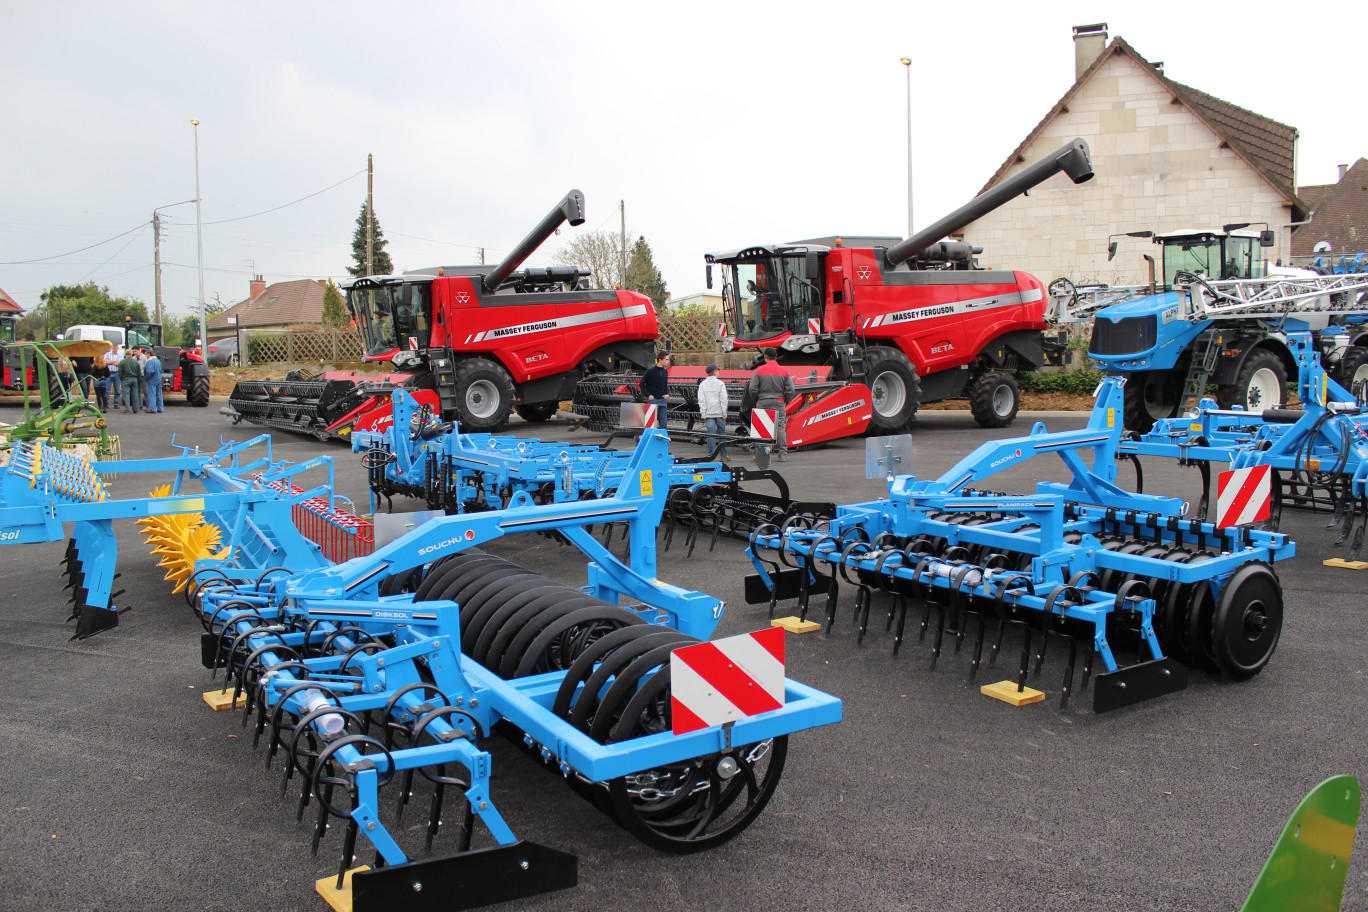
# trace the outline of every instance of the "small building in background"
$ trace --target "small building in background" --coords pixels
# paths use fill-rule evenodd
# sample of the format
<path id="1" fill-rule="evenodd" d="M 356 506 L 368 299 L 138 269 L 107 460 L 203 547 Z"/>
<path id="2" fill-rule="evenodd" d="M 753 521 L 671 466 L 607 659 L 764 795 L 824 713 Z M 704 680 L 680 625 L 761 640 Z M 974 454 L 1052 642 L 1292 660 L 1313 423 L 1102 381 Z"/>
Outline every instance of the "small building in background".
<path id="1" fill-rule="evenodd" d="M 979 262 L 987 268 L 1027 270 L 1047 282 L 1062 275 L 1078 281 L 1135 284 L 1149 280 L 1144 254 L 1153 254 L 1149 240 L 1123 238 L 1115 260 L 1107 261 L 1108 236 L 1147 229 L 1160 233 L 1238 223 L 1264 223 L 1278 233 L 1278 245 L 1266 253 L 1270 260 L 1290 257 L 1290 224 L 1304 220 L 1309 209 L 1296 193 L 1296 129 L 1167 78 L 1163 64 L 1148 61 L 1119 36 L 1108 41 L 1107 25 L 1103 23 L 1073 28 L 1076 81 L 1004 161 L 982 190 L 988 189 L 1077 136 L 1090 145 L 1095 172 L 1093 180 L 1075 186 L 1063 174 L 965 227 L 962 239 L 985 248 Z"/>
<path id="2" fill-rule="evenodd" d="M 1328 266 L 1339 265 L 1342 257 L 1356 258 L 1358 254 L 1368 253 L 1368 159 L 1360 158 L 1354 165 L 1340 165 L 1337 183 L 1299 187 L 1298 194 L 1311 209 L 1306 223 L 1296 228 L 1292 238 L 1293 265 L 1304 265 L 1318 259 Z"/>
<path id="3" fill-rule="evenodd" d="M 238 330 L 283 329 L 304 324 L 322 325 L 323 293 L 327 283 L 311 279 L 294 280 L 267 284 L 261 274 L 253 277 L 249 287 L 249 297 L 239 302 L 208 320 L 208 338 L 210 342 L 234 335 Z M 237 317 L 235 323 L 229 317 Z"/>
<path id="4" fill-rule="evenodd" d="M 695 311 L 722 314 L 723 299 L 720 294 L 712 292 L 701 292 L 667 300 L 664 305 L 664 313 L 679 313 L 683 311 Z"/>

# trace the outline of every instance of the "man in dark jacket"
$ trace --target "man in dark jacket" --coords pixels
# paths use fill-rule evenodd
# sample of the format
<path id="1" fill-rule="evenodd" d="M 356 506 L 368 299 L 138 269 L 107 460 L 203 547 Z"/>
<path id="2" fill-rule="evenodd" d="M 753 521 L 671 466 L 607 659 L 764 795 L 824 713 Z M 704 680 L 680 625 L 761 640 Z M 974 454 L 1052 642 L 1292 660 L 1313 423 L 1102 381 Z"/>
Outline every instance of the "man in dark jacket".
<path id="1" fill-rule="evenodd" d="M 662 352 L 657 355 L 654 366 L 645 371 L 639 383 L 639 390 L 649 404 L 657 407 L 657 428 L 667 429 L 668 383 L 668 367 L 670 356 L 668 352 Z"/>
<path id="2" fill-rule="evenodd" d="M 141 367 L 131 348 L 125 348 L 124 357 L 119 363 L 117 372 L 122 390 L 122 404 L 121 411 L 137 413 L 141 408 L 140 382 L 142 375 Z"/>
<path id="3" fill-rule="evenodd" d="M 766 348 L 764 363 L 756 369 L 747 386 L 747 398 L 757 408 L 775 411 L 774 441 L 779 461 L 787 461 L 785 404 L 796 396 L 796 390 L 790 373 L 777 364 L 777 348 Z"/>

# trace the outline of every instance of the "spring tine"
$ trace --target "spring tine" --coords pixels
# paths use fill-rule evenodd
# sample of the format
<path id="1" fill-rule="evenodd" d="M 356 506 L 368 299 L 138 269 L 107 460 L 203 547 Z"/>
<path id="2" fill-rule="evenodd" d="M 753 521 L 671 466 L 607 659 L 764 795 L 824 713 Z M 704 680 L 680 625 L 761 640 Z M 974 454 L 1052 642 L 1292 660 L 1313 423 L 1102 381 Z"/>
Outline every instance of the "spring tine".
<path id="1" fill-rule="evenodd" d="M 668 551 L 672 543 L 675 525 L 672 517 L 670 517 L 665 524 L 667 527 L 664 535 L 663 550 Z"/>
<path id="2" fill-rule="evenodd" d="M 462 803 L 464 807 L 461 834 L 458 840 L 458 850 L 463 852 L 469 850 L 473 835 L 475 819 L 474 809 L 468 798 L 462 793 Z"/>
<path id="3" fill-rule="evenodd" d="M 337 889 L 342 890 L 346 872 L 350 867 L 354 857 L 355 849 L 359 826 L 355 819 L 349 817 L 343 846 L 336 884 Z"/>
<path id="4" fill-rule="evenodd" d="M 946 619 L 946 605 L 938 605 L 938 621 L 932 649 L 932 656 L 930 666 L 930 670 L 934 671 L 941 651 Z"/>
<path id="5" fill-rule="evenodd" d="M 778 587 L 777 580 L 772 591 L 768 611 L 768 619 L 773 620 L 777 606 L 779 596 L 778 595 Z"/>
<path id="6" fill-rule="evenodd" d="M 1071 690 L 1077 654 L 1077 641 L 1070 636 L 1069 641 L 1069 657 L 1065 669 L 1061 692 L 1060 710 L 1066 708 Z"/>
<path id="7" fill-rule="evenodd" d="M 996 629 L 994 640 L 990 648 L 989 667 L 995 667 L 996 660 L 1000 651 L 1003 636 L 1005 631 L 1006 621 L 1006 617 L 999 617 Z"/>
<path id="8" fill-rule="evenodd" d="M 711 553 L 714 549 L 717 543 L 722 526 L 722 522 L 720 517 L 718 517 L 714 524 L 708 551 Z"/>
<path id="9" fill-rule="evenodd" d="M 430 808 L 429 819 L 426 829 L 425 844 L 425 851 L 431 852 L 433 841 L 441 826 L 441 814 L 443 805 L 445 784 L 439 779 L 435 784 Z"/>
<path id="10" fill-rule="evenodd" d="M 897 613 L 897 618 L 896 629 L 893 641 L 893 656 L 896 658 L 899 652 L 904 632 L 907 610 L 907 601 L 902 594 L 897 594 L 894 599 L 894 603 Z"/>
<path id="11" fill-rule="evenodd" d="M 919 634 L 919 641 L 924 641 L 928 629 L 930 625 L 930 618 L 933 606 L 929 584 L 924 595 L 925 611 L 920 625 Z"/>
<path id="12" fill-rule="evenodd" d="M 688 548 L 686 557 L 692 558 L 697 539 L 699 527 L 696 525 L 690 525 L 686 537 L 686 541 Z"/>
<path id="13" fill-rule="evenodd" d="M 400 791 L 396 809 L 396 820 L 401 820 L 406 806 L 412 795 L 412 786 L 414 774 L 414 770 L 411 768 L 405 771 Z"/>
<path id="14" fill-rule="evenodd" d="M 1358 508 L 1358 500 L 1351 500 L 1348 506 L 1343 524 L 1342 530 L 1335 542 L 1336 545 L 1341 545 L 1348 541 L 1352 528 L 1355 522 Z"/>
<path id="15" fill-rule="evenodd" d="M 968 621 L 968 616 L 971 612 L 968 608 L 960 606 L 956 608 L 956 623 L 954 649 L 953 651 L 955 655 L 959 654 L 965 634 Z"/>
<path id="16" fill-rule="evenodd" d="M 319 845 L 328 827 L 327 821 L 329 814 L 327 800 L 320 799 L 318 803 L 318 812 L 313 829 L 311 849 L 311 857 L 317 857 Z M 325 791 L 331 791 L 331 786 L 327 786 Z"/>
<path id="17" fill-rule="evenodd" d="M 839 586 L 837 579 L 837 575 L 833 567 L 833 571 L 829 581 L 829 585 L 826 608 L 826 625 L 825 636 L 829 637 L 833 628 L 836 614 Z"/>
<path id="18" fill-rule="evenodd" d="M 1363 519 L 1355 529 L 1349 557 L 1350 561 L 1357 561 L 1359 553 L 1364 541 L 1365 533 L 1365 528 L 1368 524 L 1368 495 L 1360 498 L 1360 514 Z"/>
<path id="19" fill-rule="evenodd" d="M 1035 656 L 1036 665 L 1034 674 L 1038 677 L 1041 673 L 1047 650 L 1048 633 L 1042 629 L 1039 648 Z"/>
<path id="20" fill-rule="evenodd" d="M 1029 671 L 1029 665 L 1031 653 L 1031 627 L 1027 624 L 1023 624 L 1023 645 L 1017 683 L 1019 693 L 1024 691 Z"/>
<path id="21" fill-rule="evenodd" d="M 296 822 L 302 821 L 304 810 L 308 805 L 312 796 L 310 784 L 305 777 L 301 776 L 301 782 L 300 797 L 297 805 L 296 814 Z"/>
<path id="22" fill-rule="evenodd" d="M 855 614 L 854 618 L 858 625 L 857 646 L 861 646 L 868 628 L 870 593 L 867 586 L 860 586 L 857 591 L 855 606 Z"/>
<path id="23" fill-rule="evenodd" d="M 1338 525 L 1342 519 L 1348 497 L 1343 485 L 1340 485 L 1337 493 L 1334 487 L 1331 488 L 1332 507 L 1332 514 L 1331 519 L 1325 528 L 1330 529 Z"/>
<path id="24" fill-rule="evenodd" d="M 970 670 L 969 679 L 971 683 L 975 681 L 976 675 L 981 663 L 982 650 L 987 626 L 986 618 L 981 612 L 978 616 L 978 632 L 975 641 Z"/>
<path id="25" fill-rule="evenodd" d="M 258 714 L 254 734 L 252 746 L 253 750 L 258 749 L 261 737 L 268 723 L 266 708 L 264 706 Z M 267 761 L 269 769 L 269 755 Z"/>

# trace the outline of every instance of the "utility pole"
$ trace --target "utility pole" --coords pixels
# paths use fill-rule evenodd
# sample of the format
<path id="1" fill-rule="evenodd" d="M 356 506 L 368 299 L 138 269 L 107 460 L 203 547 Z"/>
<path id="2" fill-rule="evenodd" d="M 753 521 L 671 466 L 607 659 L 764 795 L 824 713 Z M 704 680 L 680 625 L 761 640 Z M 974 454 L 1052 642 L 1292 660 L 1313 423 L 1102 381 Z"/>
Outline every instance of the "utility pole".
<path id="1" fill-rule="evenodd" d="M 625 285 L 627 276 L 626 237 L 625 228 L 625 200 L 620 200 L 621 230 L 620 276 L 619 280 L 620 284 Z"/>
<path id="2" fill-rule="evenodd" d="M 368 153 L 367 182 L 367 195 L 366 258 L 366 275 L 374 275 L 373 257 L 374 237 L 373 188 L 373 156 Z"/>
<path id="3" fill-rule="evenodd" d="M 480 265 L 486 265 L 485 254 L 485 248 L 481 246 L 480 251 Z"/>
<path id="4" fill-rule="evenodd" d="M 162 325 L 162 297 L 160 243 L 160 222 L 159 213 L 154 210 L 152 221 L 152 225 L 154 229 L 154 297 L 155 319 L 158 325 Z"/>

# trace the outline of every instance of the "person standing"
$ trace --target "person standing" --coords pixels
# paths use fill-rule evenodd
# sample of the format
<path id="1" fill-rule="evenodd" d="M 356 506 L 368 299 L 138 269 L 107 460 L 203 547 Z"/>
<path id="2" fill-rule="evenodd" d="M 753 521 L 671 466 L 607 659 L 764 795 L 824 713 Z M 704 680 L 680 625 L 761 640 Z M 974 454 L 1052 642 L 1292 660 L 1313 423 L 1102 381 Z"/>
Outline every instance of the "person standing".
<path id="1" fill-rule="evenodd" d="M 758 408 L 775 411 L 774 443 L 779 461 L 787 461 L 786 434 L 786 404 L 797 395 L 791 374 L 777 363 L 778 350 L 772 347 L 764 350 L 764 362 L 756 369 L 747 386 L 748 399 Z"/>
<path id="2" fill-rule="evenodd" d="M 111 403 L 114 408 L 120 407 L 120 378 L 118 373 L 121 357 L 118 346 L 114 346 L 102 355 L 101 362 L 106 369 L 108 381 L 108 390 L 112 397 Z"/>
<path id="3" fill-rule="evenodd" d="M 141 395 L 141 401 L 144 409 L 147 409 L 149 401 L 148 388 L 145 372 L 146 365 L 149 357 L 146 349 L 142 347 L 138 347 L 134 349 L 139 368 L 138 383 Z"/>
<path id="4" fill-rule="evenodd" d="M 147 412 L 162 413 L 164 409 L 163 388 L 163 368 L 159 357 L 152 352 L 147 358 L 143 371 L 146 392 L 145 405 Z"/>
<path id="5" fill-rule="evenodd" d="M 661 352 L 656 356 L 655 365 L 645 371 L 639 383 L 639 390 L 649 404 L 657 407 L 657 428 L 667 429 L 668 387 L 668 367 L 670 356 L 668 352 Z"/>
<path id="6" fill-rule="evenodd" d="M 141 408 L 140 383 L 141 369 L 137 359 L 132 349 L 125 349 L 124 356 L 118 366 L 118 377 L 122 391 L 122 406 L 120 410 L 136 414 Z"/>
<path id="7" fill-rule="evenodd" d="M 728 397 L 725 385 L 717 375 L 718 366 L 710 363 L 705 369 L 706 377 L 700 384 L 698 390 L 698 401 L 700 413 L 705 422 L 705 429 L 709 436 L 710 448 L 716 446 L 720 437 L 722 444 L 717 456 L 725 463 L 727 459 L 727 450 L 725 444 Z"/>

